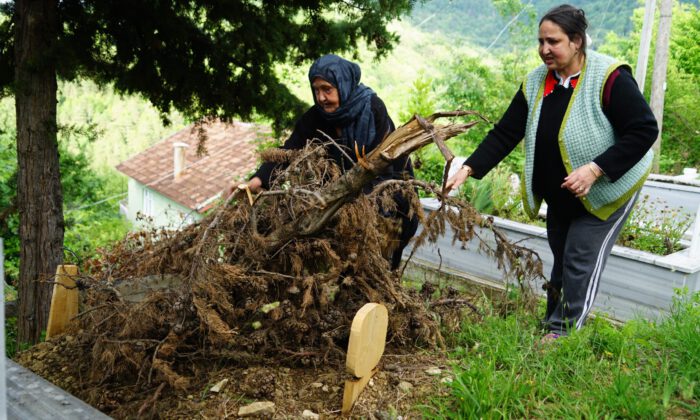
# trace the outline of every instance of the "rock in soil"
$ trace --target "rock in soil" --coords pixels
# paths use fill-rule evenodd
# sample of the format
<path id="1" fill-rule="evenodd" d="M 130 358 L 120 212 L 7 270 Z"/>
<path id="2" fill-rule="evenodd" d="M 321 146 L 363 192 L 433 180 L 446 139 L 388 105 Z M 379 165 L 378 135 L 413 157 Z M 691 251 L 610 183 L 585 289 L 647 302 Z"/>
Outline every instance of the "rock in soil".
<path id="1" fill-rule="evenodd" d="M 271 416 L 275 413 L 275 403 L 267 401 L 261 401 L 259 402 L 255 402 L 245 406 L 239 408 L 238 412 L 238 416 L 243 417 L 250 417 Z"/>
<path id="2" fill-rule="evenodd" d="M 318 414 L 308 409 L 303 411 L 302 416 L 303 419 L 315 420 L 319 420 L 320 418 L 319 414 Z"/>

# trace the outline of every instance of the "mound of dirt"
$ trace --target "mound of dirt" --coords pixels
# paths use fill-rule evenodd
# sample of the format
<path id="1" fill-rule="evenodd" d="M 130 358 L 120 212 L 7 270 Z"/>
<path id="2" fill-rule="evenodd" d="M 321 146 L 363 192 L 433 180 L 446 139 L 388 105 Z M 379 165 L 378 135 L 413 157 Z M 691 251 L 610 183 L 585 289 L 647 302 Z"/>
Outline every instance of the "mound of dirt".
<path id="1" fill-rule="evenodd" d="M 195 415 L 236 416 L 238 407 L 257 400 L 273 401 L 279 416 L 299 417 L 304 409 L 331 416 L 339 410 L 349 329 L 355 313 L 367 302 L 382 302 L 390 312 L 389 339 L 391 356 L 384 357 L 385 367 L 356 408 L 371 417 L 389 405 L 400 412 L 408 409 L 426 393 L 440 392 L 422 367 L 445 364 L 443 358 L 413 355 L 420 348 L 441 348 L 440 316 L 430 304 L 434 291 L 402 288 L 399 272 L 392 272 L 385 256 L 391 255 L 397 231 L 395 198 L 399 195 L 412 204 L 408 216 L 417 216 L 424 229 L 415 240 L 414 247 L 444 234 L 450 225 L 456 241 L 476 239 L 475 226 L 493 228 L 470 204 L 444 196 L 445 207 L 425 216 L 415 191 L 417 186 L 441 196 L 440 188 L 414 180 L 390 180 L 376 186 L 370 194 L 362 194 L 363 187 L 386 163 L 389 150 L 402 149 L 394 133 L 363 163 L 345 174 L 326 153 L 334 144 L 312 143 L 301 151 L 269 151 L 262 157 L 284 165 L 271 189 L 250 201 L 245 193 L 235 193 L 203 220 L 180 231 L 144 231 L 135 233 L 83 266 L 78 283 L 81 290 L 81 312 L 69 333 L 20 355 L 19 362 L 110 415 L 120 417 L 188 418 Z M 522 281 L 541 272 L 541 264 L 530 250 L 511 244 L 495 229 L 497 248 L 485 248 L 507 272 Z M 440 127 L 426 126 L 424 121 L 398 133 L 415 139 L 422 126 L 428 137 L 439 135 Z M 229 384 L 217 394 L 207 389 L 226 378 Z M 168 285 L 164 288 L 143 288 L 144 283 L 155 279 Z M 457 310 L 446 304 L 440 310 Z"/>
<path id="2" fill-rule="evenodd" d="M 153 418 L 176 419 L 209 418 L 237 418 L 240 408 L 257 401 L 268 401 L 274 403 L 273 418 L 301 418 L 306 410 L 325 418 L 340 417 L 344 381 L 347 377 L 343 370 L 329 365 L 313 367 L 289 367 L 271 363 L 264 366 L 242 367 L 201 361 L 192 367 L 199 374 L 191 379 L 189 388 L 183 392 L 167 387 L 147 390 L 137 386 L 119 385 L 89 389 L 81 385 L 80 357 L 76 357 L 76 336 L 65 335 L 54 341 L 42 343 L 20 356 L 18 362 L 66 390 L 86 400 L 92 400 L 95 407 L 115 418 Z M 389 348 L 380 363 L 378 372 L 362 393 L 350 413 L 351 417 L 391 419 L 401 415 L 405 418 L 421 417 L 420 406 L 430 398 L 448 392 L 449 382 L 453 379 L 449 372 L 447 359 L 438 352 L 412 351 Z M 212 391 L 213 386 L 225 381 L 219 392 Z M 437 367 L 441 372 L 435 375 Z"/>

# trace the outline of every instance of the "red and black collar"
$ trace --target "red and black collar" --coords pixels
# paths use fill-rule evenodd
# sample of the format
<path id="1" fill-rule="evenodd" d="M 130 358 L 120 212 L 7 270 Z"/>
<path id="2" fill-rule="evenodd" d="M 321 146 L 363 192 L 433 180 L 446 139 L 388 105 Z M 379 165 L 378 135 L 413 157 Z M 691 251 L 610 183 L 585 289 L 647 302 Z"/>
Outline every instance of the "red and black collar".
<path id="1" fill-rule="evenodd" d="M 560 76 L 554 71 L 548 71 L 545 81 L 544 92 L 543 97 L 545 97 L 552 93 L 557 85 L 561 85 L 565 88 L 569 88 L 574 89 L 578 83 L 580 72 L 565 79 Z"/>

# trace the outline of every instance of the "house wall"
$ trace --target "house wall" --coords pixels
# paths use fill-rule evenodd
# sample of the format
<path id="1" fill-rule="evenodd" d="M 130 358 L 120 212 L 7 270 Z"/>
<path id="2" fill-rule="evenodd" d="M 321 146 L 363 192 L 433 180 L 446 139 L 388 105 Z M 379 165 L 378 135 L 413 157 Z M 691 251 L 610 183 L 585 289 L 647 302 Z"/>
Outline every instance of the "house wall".
<path id="1" fill-rule="evenodd" d="M 132 178 L 129 178 L 128 185 L 128 204 L 127 219 L 132 222 L 135 229 L 141 229 L 147 227 L 154 227 L 159 228 L 163 227 L 176 229 L 184 225 L 200 220 L 202 216 L 196 212 L 191 210 L 152 190 Z M 148 204 L 144 202 L 144 197 L 150 194 L 150 221 L 144 220 L 139 220 L 138 213 L 144 215 L 148 209 Z"/>

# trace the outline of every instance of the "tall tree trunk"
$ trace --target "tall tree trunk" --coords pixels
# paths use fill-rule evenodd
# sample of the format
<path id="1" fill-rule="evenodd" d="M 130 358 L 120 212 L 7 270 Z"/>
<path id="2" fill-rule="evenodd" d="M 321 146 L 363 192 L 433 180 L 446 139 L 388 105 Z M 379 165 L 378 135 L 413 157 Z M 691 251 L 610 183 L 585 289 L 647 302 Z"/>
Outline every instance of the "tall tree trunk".
<path id="1" fill-rule="evenodd" d="M 64 228 L 57 142 L 56 107 L 57 84 L 54 57 L 52 50 L 57 34 L 57 0 L 18 0 L 16 4 L 15 51 L 15 88 L 18 166 L 17 201 L 20 218 L 20 259 L 18 341 L 36 343 L 47 321 L 52 287 L 42 282 L 55 273 L 56 266 L 62 262 Z"/>

